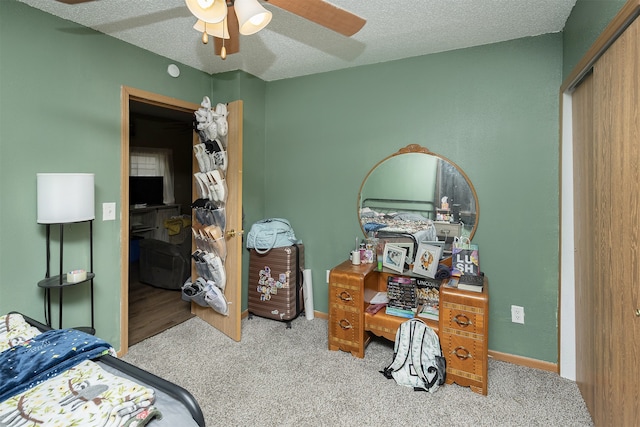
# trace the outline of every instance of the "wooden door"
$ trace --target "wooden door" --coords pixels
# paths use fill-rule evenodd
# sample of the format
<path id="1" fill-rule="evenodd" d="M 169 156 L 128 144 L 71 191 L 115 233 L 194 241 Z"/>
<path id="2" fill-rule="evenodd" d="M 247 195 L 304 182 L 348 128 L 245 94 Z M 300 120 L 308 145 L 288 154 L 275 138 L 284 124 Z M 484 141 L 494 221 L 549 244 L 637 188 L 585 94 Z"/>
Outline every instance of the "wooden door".
<path id="1" fill-rule="evenodd" d="M 228 190 L 228 196 L 226 204 L 226 240 L 227 256 L 225 262 L 225 268 L 227 279 L 224 293 L 229 305 L 229 311 L 228 316 L 223 316 L 211 309 L 192 303 L 192 312 L 237 342 L 241 340 L 242 252 L 242 138 L 243 105 L 242 101 L 235 101 L 227 104 L 228 114 L 228 130 L 227 145 L 228 165 L 226 173 L 226 179 Z M 194 173 L 199 170 L 197 162 L 194 157 Z M 198 277 L 192 265 L 192 278 Z M 199 143 L 198 137 L 194 133 L 194 144 Z M 194 186 L 194 200 L 198 197 Z"/>
<path id="2" fill-rule="evenodd" d="M 574 210 L 576 214 L 574 220 L 575 275 L 576 335 L 576 353 L 580 355 L 580 362 L 576 366 L 576 379 L 585 401 L 593 402 L 595 375 L 594 338 L 595 312 L 586 307 L 596 307 L 595 285 L 598 281 L 595 275 L 597 265 L 593 257 L 593 248 L 597 241 L 594 231 L 597 222 L 594 192 L 595 184 L 595 167 L 593 111 L 593 76 L 589 74 L 572 95 L 573 117 L 573 138 Z"/>
<path id="3" fill-rule="evenodd" d="M 599 323 L 594 326 L 601 336 L 596 342 L 596 353 L 603 355 L 596 367 L 602 374 L 602 381 L 596 385 L 596 400 L 601 399 L 609 406 L 596 414 L 595 420 L 597 425 L 636 425 L 640 419 L 640 400 L 638 396 L 638 382 L 640 378 L 640 319 L 634 311 L 640 306 L 640 91 L 640 20 L 636 19 L 602 56 L 594 66 L 594 122 L 596 126 L 595 136 L 599 154 L 595 164 L 603 166 L 598 169 L 596 189 L 602 218 L 597 222 L 599 243 L 594 254 L 601 269 L 601 282 L 595 286 L 601 290 L 596 305 L 601 304 L 604 311 L 596 317 Z"/>
<path id="4" fill-rule="evenodd" d="M 585 78 L 573 94 L 575 230 L 576 260 L 576 302 L 577 382 L 596 426 L 617 426 L 636 425 L 640 416 L 640 402 L 637 391 L 640 372 L 640 293 L 640 22 L 637 18 L 594 63 L 591 76 Z"/>

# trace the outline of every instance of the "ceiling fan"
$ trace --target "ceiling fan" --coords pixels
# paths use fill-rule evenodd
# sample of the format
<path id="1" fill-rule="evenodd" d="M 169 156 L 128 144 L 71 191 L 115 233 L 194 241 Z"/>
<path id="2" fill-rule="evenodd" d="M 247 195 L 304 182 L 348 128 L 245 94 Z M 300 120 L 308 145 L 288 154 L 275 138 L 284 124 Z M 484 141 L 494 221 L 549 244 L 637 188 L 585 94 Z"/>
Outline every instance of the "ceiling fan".
<path id="1" fill-rule="evenodd" d="M 215 54 L 221 56 L 223 60 L 227 54 L 239 53 L 239 34 L 251 35 L 264 27 L 271 19 L 271 14 L 259 5 L 256 0 L 249 1 L 245 0 L 226 0 L 226 17 L 218 24 L 210 24 L 202 20 L 199 11 L 194 12 L 192 5 L 196 3 L 196 8 L 203 3 L 211 2 L 212 0 L 186 0 L 188 7 L 199 19 L 194 28 L 203 33 L 203 42 L 207 43 L 208 35 L 214 36 Z M 323 0 L 262 0 L 273 5 L 346 36 L 351 36 L 358 32 L 365 24 L 366 20 L 362 18 Z M 247 22 L 250 29 L 240 28 L 240 22 L 246 20 L 247 12 L 240 11 L 236 14 L 237 7 L 245 7 L 245 3 L 254 3 L 248 7 L 252 9 L 251 14 L 269 14 L 264 23 L 259 26 L 254 26 Z M 214 4 L 221 0 L 213 0 Z"/>
<path id="2" fill-rule="evenodd" d="M 239 34 L 247 35 L 255 33 L 266 26 L 271 18 L 271 13 L 258 4 L 258 0 L 185 0 L 186 5 L 198 20 L 194 27 L 198 31 L 202 33 L 202 42 L 207 44 L 209 35 L 214 37 L 215 54 L 225 59 L 226 55 L 239 52 Z M 365 25 L 366 20 L 350 12 L 340 8 L 323 0 L 262 0 L 287 11 L 348 37 L 358 32 Z M 267 16 L 264 23 L 253 25 L 254 18 L 248 19 L 247 14 Z M 97 0 L 56 0 L 62 3 L 71 4 L 78 4 Z M 243 24 L 240 29 L 239 16 Z M 246 26 L 251 27 L 248 31 Z"/>
<path id="3" fill-rule="evenodd" d="M 357 33 L 364 25 L 367 21 L 362 18 L 323 0 L 262 0 L 264 1 L 345 36 L 349 37 Z M 228 38 L 214 37 L 215 54 L 224 58 L 224 50 L 229 55 L 240 51 L 240 35 L 242 32 L 239 28 L 238 19 L 236 15 L 235 4 L 235 0 L 227 0 L 227 15 L 226 22 L 228 30 Z M 195 28 L 200 31 L 204 31 L 196 24 Z"/>

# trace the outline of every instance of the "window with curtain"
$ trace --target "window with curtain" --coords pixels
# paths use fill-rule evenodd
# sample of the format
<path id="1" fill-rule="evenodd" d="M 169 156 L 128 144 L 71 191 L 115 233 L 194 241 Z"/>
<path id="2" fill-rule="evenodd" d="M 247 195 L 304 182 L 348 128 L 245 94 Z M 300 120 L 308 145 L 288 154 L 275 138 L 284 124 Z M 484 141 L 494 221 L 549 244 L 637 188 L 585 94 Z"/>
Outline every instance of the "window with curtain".
<path id="1" fill-rule="evenodd" d="M 171 149 L 155 148 L 130 147 L 130 167 L 129 176 L 163 176 L 163 204 L 172 204 L 175 202 L 173 178 L 172 153 Z"/>

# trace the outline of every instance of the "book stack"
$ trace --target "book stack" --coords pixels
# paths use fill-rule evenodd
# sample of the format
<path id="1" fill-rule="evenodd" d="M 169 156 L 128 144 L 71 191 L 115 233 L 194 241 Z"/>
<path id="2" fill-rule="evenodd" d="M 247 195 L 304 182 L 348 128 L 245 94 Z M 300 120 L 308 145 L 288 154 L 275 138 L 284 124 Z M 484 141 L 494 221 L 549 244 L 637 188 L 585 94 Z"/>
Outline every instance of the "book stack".
<path id="1" fill-rule="evenodd" d="M 457 289 L 481 293 L 483 290 L 484 274 L 476 275 L 471 275 L 466 274 L 459 277 Z"/>
<path id="2" fill-rule="evenodd" d="M 407 277 L 389 276 L 387 283 L 387 296 L 389 300 L 385 312 L 390 315 L 408 318 L 412 318 L 415 316 L 417 309 L 417 296 L 415 280 Z"/>

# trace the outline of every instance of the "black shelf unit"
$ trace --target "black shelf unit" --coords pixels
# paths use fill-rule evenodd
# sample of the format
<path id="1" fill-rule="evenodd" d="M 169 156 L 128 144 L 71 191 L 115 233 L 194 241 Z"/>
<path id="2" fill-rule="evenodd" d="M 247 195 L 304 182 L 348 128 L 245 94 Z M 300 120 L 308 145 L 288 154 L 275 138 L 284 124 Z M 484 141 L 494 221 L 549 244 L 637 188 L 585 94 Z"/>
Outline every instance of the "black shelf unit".
<path id="1" fill-rule="evenodd" d="M 45 319 L 47 326 L 52 327 L 52 322 L 51 301 L 53 288 L 58 290 L 59 308 L 59 329 L 62 329 L 63 305 L 63 288 L 80 285 L 86 283 L 90 283 L 91 327 L 78 327 L 74 328 L 91 334 L 95 334 L 94 314 L 94 279 L 95 275 L 93 272 L 93 220 L 77 222 L 79 223 L 87 222 L 89 226 L 90 264 L 86 279 L 78 282 L 69 283 L 65 274 L 63 274 L 63 267 L 64 227 L 64 223 L 56 224 L 46 224 L 46 253 L 47 265 L 45 278 L 38 282 L 38 286 L 44 289 L 45 293 Z M 51 225 L 59 225 L 59 275 L 51 276 Z"/>

